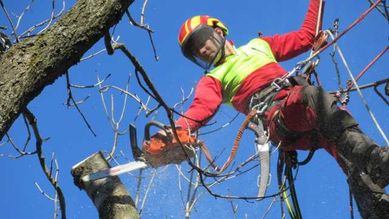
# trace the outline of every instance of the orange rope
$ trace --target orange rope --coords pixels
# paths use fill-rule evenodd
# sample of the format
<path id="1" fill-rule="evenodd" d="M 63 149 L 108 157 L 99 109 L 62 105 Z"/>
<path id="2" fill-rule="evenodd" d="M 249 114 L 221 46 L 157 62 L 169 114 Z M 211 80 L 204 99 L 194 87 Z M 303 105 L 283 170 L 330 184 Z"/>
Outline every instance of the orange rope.
<path id="1" fill-rule="evenodd" d="M 230 166 L 231 162 L 235 159 L 238 148 L 239 148 L 242 136 L 249 123 L 252 118 L 256 115 L 257 111 L 254 109 L 248 114 L 239 129 L 233 145 L 229 156 L 226 161 L 222 166 L 221 168 L 219 167 L 215 164 L 211 154 L 205 144 L 202 141 L 199 145 L 205 156 L 208 161 L 213 168 L 220 173 L 222 172 Z"/>
<path id="2" fill-rule="evenodd" d="M 357 81 L 363 76 L 372 65 L 376 63 L 379 59 L 380 58 L 388 51 L 389 47 L 389 46 L 386 46 L 386 48 L 384 48 L 384 50 L 379 53 L 360 73 L 355 78 L 356 82 Z M 353 84 L 350 84 L 347 89 L 347 91 L 348 91 L 352 88 Z"/>
<path id="3" fill-rule="evenodd" d="M 319 9 L 318 18 L 317 18 L 318 20 L 316 28 L 315 35 L 316 37 L 319 33 L 319 32 L 322 28 L 322 22 L 323 18 L 324 6 L 325 3 L 324 0 L 321 0 L 320 2 Z"/>

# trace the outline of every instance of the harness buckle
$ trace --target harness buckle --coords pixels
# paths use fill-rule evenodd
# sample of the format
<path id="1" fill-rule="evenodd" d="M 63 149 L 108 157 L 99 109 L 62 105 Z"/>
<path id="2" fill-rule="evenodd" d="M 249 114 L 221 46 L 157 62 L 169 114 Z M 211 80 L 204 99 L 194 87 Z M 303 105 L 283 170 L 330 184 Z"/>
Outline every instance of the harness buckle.
<path id="1" fill-rule="evenodd" d="M 250 122 L 247 127 L 247 128 L 251 130 L 255 133 L 256 137 L 256 143 L 262 146 L 267 142 L 268 138 L 268 137 L 265 132 L 263 124 L 261 120 L 260 121 L 259 119 L 258 124 L 254 123 L 255 122 Z"/>
<path id="2" fill-rule="evenodd" d="M 278 83 L 283 81 L 282 80 L 281 78 L 277 78 L 271 83 L 271 87 L 272 85 L 276 90 L 277 91 L 281 90 L 282 86 L 281 88 L 281 84 Z"/>
<path id="3" fill-rule="evenodd" d="M 268 107 L 268 104 L 265 102 L 261 102 L 251 107 L 252 109 L 256 109 L 257 115 L 261 115 L 265 112 Z"/>
<path id="4" fill-rule="evenodd" d="M 289 78 L 277 78 L 271 83 L 271 87 L 272 86 L 274 87 L 276 91 L 280 91 L 282 88 L 286 87 L 291 86 L 291 84 L 289 80 L 287 79 Z"/>

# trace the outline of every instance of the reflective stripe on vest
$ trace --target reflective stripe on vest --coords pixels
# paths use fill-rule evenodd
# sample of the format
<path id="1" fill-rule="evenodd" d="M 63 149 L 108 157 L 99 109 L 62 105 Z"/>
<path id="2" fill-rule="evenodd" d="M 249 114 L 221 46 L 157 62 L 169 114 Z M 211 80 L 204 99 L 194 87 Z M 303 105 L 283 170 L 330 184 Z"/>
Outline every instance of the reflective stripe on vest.
<path id="1" fill-rule="evenodd" d="M 269 45 L 266 41 L 258 38 L 252 40 L 247 44 L 236 49 L 236 54 L 228 56 L 223 64 L 212 69 L 207 75 L 212 77 L 220 81 L 223 89 L 223 103 L 231 104 L 232 99 L 239 88 L 242 82 L 246 77 L 259 68 L 270 63 L 277 62 L 273 54 Z"/>

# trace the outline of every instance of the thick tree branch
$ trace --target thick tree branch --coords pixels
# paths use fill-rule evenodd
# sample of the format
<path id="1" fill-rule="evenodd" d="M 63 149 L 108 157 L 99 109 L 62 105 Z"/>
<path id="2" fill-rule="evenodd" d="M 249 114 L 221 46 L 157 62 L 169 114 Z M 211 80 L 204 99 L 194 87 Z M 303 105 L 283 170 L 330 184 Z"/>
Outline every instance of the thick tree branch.
<path id="1" fill-rule="evenodd" d="M 32 99 L 39 95 L 46 86 L 53 83 L 56 79 L 64 74 L 69 68 L 77 63 L 86 51 L 87 51 L 114 25 L 118 23 L 125 11 L 133 1 L 129 0 L 79 0 L 74 7 L 55 24 L 45 32 L 38 36 L 30 38 L 11 47 L 2 57 L 0 63 L 0 141 L 20 113 Z"/>
<path id="2" fill-rule="evenodd" d="M 75 184 L 81 189 L 85 190 L 97 208 L 99 213 L 99 218 L 104 219 L 138 219 L 139 215 L 136 209 L 133 201 L 129 194 L 120 180 L 118 176 L 105 178 L 98 180 L 85 182 L 81 180 L 82 176 L 105 169 L 111 168 L 101 152 L 92 155 L 72 168 L 72 175 L 73 175 Z"/>

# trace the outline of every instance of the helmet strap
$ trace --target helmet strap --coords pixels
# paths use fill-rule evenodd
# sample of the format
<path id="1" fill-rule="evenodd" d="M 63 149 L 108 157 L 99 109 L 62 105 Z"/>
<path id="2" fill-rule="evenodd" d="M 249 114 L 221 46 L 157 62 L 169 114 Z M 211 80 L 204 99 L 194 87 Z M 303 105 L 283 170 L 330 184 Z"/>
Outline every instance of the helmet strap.
<path id="1" fill-rule="evenodd" d="M 212 40 L 215 45 L 219 46 L 219 47 L 218 51 L 213 59 L 209 64 L 210 65 L 209 67 L 213 66 L 211 65 L 215 66 L 219 65 L 224 60 L 225 54 L 225 48 L 226 40 L 224 37 L 218 36 L 219 37 L 212 36 L 211 40 Z"/>

